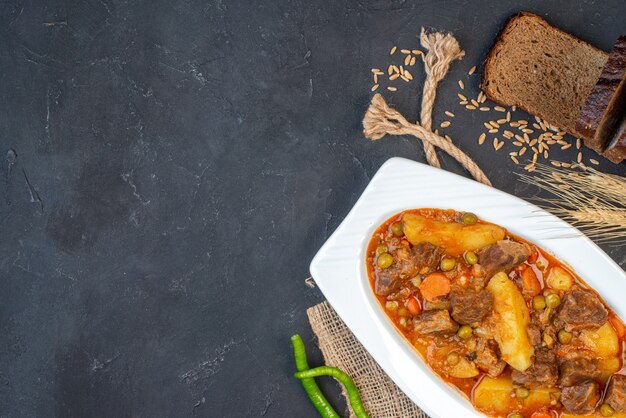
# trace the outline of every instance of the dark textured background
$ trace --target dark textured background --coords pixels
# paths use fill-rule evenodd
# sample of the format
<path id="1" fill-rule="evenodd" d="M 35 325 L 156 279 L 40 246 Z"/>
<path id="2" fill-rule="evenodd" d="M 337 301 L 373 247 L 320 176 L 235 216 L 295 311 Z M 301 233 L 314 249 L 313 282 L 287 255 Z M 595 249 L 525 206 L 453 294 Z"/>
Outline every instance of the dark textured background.
<path id="1" fill-rule="evenodd" d="M 403 156 L 424 162 L 421 146 L 411 138 L 393 138 L 374 143 L 362 138 L 360 122 L 370 97 L 371 66 L 387 67 L 391 45 L 416 47 L 421 25 L 453 31 L 468 54 L 441 85 L 434 121 L 438 123 L 445 108 L 458 113 L 448 133 L 482 165 L 496 187 L 528 199 L 534 192 L 518 183 L 506 154 L 475 145 L 485 115 L 461 111 L 456 100 L 456 80 L 462 77 L 475 97 L 479 76 L 467 77 L 469 67 L 480 63 L 506 17 L 521 9 L 535 10 L 558 26 L 606 50 L 626 28 L 626 9 L 622 0 L 575 2 L 551 1 L 498 2 L 484 1 L 284 1 L 252 2 L 73 0 L 30 1 L 4 0 L 0 7 L 0 417 L 170 417 L 317 416 L 295 379 L 289 336 L 297 331 L 305 337 L 314 364 L 321 362 L 304 311 L 324 297 L 304 284 L 312 256 L 341 221 L 379 166 L 390 156 Z M 386 97 L 406 115 L 416 115 L 422 78 L 420 64 L 413 68 L 417 80 Z M 335 384 L 324 380 L 324 388 L 343 411 Z M 604 247 L 624 267 L 626 260 L 624 249 Z M 456 163 L 443 156 L 444 169 L 463 173 Z M 624 168 L 603 163 L 602 169 L 624 174 Z"/>

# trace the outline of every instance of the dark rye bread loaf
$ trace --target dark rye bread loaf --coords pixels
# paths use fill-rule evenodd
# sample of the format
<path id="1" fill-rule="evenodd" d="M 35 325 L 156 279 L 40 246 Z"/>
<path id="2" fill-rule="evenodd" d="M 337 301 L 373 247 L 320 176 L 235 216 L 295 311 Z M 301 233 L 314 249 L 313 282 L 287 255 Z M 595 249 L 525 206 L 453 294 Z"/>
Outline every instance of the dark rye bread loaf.
<path id="1" fill-rule="evenodd" d="M 585 145 L 601 153 L 607 148 L 611 140 L 616 134 L 625 115 L 626 105 L 626 36 L 621 36 L 614 45 L 598 81 L 592 89 L 585 102 L 576 121 L 576 130 L 583 135 Z"/>
<path id="2" fill-rule="evenodd" d="M 517 106 L 576 136 L 580 136 L 575 127 L 575 121 L 587 96 L 598 80 L 608 58 L 608 54 L 550 25 L 536 14 L 521 12 L 510 19 L 500 33 L 485 61 L 481 87 L 489 99 L 507 106 Z"/>

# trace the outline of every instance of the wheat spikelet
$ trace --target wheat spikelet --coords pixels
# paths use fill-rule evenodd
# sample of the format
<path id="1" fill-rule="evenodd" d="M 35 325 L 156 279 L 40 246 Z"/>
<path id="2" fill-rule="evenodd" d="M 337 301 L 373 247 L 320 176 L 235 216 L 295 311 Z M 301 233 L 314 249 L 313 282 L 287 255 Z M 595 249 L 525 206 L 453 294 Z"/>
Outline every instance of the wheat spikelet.
<path id="1" fill-rule="evenodd" d="M 578 171 L 574 171 L 543 165 L 537 165 L 536 170 L 537 175 L 518 174 L 523 181 L 549 192 L 556 197 L 547 199 L 534 199 L 538 205 L 580 229 L 587 235 L 599 243 L 608 243 L 626 245 L 626 178 L 621 176 L 603 173 L 587 166 Z"/>

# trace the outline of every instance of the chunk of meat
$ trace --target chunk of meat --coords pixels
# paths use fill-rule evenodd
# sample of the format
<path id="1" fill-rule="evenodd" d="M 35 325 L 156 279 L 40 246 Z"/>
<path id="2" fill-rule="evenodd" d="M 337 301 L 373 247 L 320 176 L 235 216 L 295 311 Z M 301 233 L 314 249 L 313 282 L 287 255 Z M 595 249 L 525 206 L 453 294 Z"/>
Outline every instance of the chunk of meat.
<path id="1" fill-rule="evenodd" d="M 601 373 L 598 360 L 594 358 L 582 357 L 575 358 L 563 361 L 560 366 L 560 377 L 559 384 L 563 386 L 574 386 L 590 380 L 594 380 L 600 377 Z"/>
<path id="2" fill-rule="evenodd" d="M 412 278 L 419 274 L 428 274 L 436 269 L 443 254 L 443 250 L 429 243 L 420 243 L 412 248 L 402 246 L 391 252 L 394 259 L 393 265 L 385 269 L 376 267 L 376 273 L 375 292 L 379 295 L 386 296 L 399 288 L 404 281 Z"/>
<path id="3" fill-rule="evenodd" d="M 479 253 L 479 262 L 486 277 L 490 277 L 501 271 L 507 271 L 516 267 L 528 259 L 530 253 L 528 249 L 525 245 L 509 240 L 501 240 L 484 248 Z"/>
<path id="4" fill-rule="evenodd" d="M 480 322 L 491 312 L 493 304 L 493 296 L 489 291 L 485 289 L 478 291 L 471 288 L 457 288 L 452 290 L 450 295 L 451 309 L 451 313 L 454 320 L 462 324 L 472 324 Z"/>
<path id="5" fill-rule="evenodd" d="M 574 330 L 598 328 L 606 323 L 608 319 L 608 312 L 597 295 L 593 291 L 579 288 L 576 288 L 566 294 L 561 304 L 558 315 L 559 320 L 565 324 L 565 328 L 569 331 Z"/>
<path id="6" fill-rule="evenodd" d="M 475 352 L 477 356 L 475 362 L 476 366 L 487 373 L 490 377 L 496 377 L 502 373 L 506 367 L 506 363 L 498 357 L 497 353 L 498 351 L 497 343 L 493 340 L 488 340 L 484 338 L 479 338 L 477 344 Z"/>
<path id="7" fill-rule="evenodd" d="M 626 375 L 613 375 L 608 386 L 605 398 L 605 403 L 609 404 L 615 411 L 622 412 L 626 412 Z"/>
<path id="8" fill-rule="evenodd" d="M 534 346 L 537 346 L 541 344 L 542 340 L 541 328 L 539 324 L 535 322 L 531 322 L 527 328 L 527 333 L 529 338 L 529 342 Z"/>
<path id="9" fill-rule="evenodd" d="M 600 391 L 598 383 L 593 381 L 589 381 L 578 385 L 566 387 L 562 389 L 560 397 L 561 402 L 566 411 L 575 414 L 585 414 L 594 411 L 600 399 Z"/>
<path id="10" fill-rule="evenodd" d="M 442 309 L 437 310 L 430 310 L 424 311 L 414 319 L 413 324 L 415 331 L 422 334 L 431 334 L 443 336 L 447 336 L 452 335 L 457 332 L 459 325 L 451 319 L 449 311 Z"/>
<path id="11" fill-rule="evenodd" d="M 526 370 L 522 372 L 518 370 L 513 369 L 511 376 L 514 383 L 530 389 L 551 387 L 556 385 L 558 378 L 558 367 L 556 355 L 546 347 L 542 347 L 535 350 L 535 354 L 534 363 Z"/>
<path id="12" fill-rule="evenodd" d="M 429 301 L 425 299 L 423 301 L 423 310 L 431 310 L 444 309 L 448 310 L 452 307 L 448 296 L 440 297 L 432 301 Z"/>

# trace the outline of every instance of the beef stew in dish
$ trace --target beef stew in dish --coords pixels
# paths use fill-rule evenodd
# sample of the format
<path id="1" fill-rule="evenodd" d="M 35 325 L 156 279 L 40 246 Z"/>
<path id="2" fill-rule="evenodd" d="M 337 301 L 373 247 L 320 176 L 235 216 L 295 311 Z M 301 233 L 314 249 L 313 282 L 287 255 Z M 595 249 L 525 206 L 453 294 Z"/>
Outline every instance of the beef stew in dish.
<path id="1" fill-rule="evenodd" d="M 438 209 L 416 209 L 404 211 L 388 220 L 374 232 L 367 250 L 367 268 L 372 289 L 389 319 L 439 377 L 465 394 L 475 408 L 490 417 L 537 418 L 588 416 L 626 418 L 626 368 L 624 364 L 625 329 L 623 322 L 609 309 L 597 293 L 591 289 L 565 264 L 535 245 L 512 234 L 502 227 L 479 220 L 474 214 Z"/>

